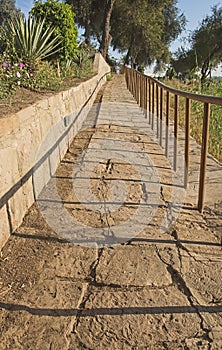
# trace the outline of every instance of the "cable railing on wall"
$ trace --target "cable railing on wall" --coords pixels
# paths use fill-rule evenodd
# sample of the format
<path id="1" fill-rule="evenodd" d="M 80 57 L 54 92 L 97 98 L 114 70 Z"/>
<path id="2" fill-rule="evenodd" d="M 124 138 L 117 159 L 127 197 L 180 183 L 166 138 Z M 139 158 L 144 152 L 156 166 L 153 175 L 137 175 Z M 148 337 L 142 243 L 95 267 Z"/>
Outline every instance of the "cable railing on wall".
<path id="1" fill-rule="evenodd" d="M 201 149 L 201 153 L 199 161 L 200 167 L 200 171 L 198 183 L 198 199 L 197 208 L 202 213 L 204 206 L 204 201 L 208 147 L 210 116 L 210 107 L 212 104 L 222 106 L 222 98 L 192 93 L 172 88 L 149 76 L 143 74 L 132 68 L 124 67 L 125 76 L 128 89 L 133 95 L 139 105 L 144 111 L 146 117 L 159 142 L 160 146 L 164 148 L 166 158 L 169 154 L 169 126 L 173 127 L 173 133 L 174 137 L 173 144 L 173 170 L 177 171 L 178 155 L 179 105 L 180 98 L 184 96 L 185 100 L 184 117 L 185 121 L 184 126 L 184 158 L 185 162 L 184 171 L 184 188 L 187 188 L 189 179 L 190 159 L 190 117 L 191 101 L 200 101 L 203 105 L 203 117 Z"/>

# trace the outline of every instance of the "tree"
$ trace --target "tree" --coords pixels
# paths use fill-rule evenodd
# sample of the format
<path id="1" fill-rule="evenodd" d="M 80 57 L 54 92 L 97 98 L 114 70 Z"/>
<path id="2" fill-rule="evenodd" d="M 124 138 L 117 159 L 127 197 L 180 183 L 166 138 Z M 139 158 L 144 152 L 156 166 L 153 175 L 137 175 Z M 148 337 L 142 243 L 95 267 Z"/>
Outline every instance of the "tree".
<path id="1" fill-rule="evenodd" d="M 195 30 L 192 36 L 192 50 L 196 51 L 198 65 L 201 70 L 201 81 L 203 82 L 211 73 L 212 68 L 217 66 L 221 62 L 222 58 L 222 7 L 218 8 L 219 7 L 215 6 L 211 8 L 212 14 L 205 17 L 202 22 L 199 28 Z"/>
<path id="2" fill-rule="evenodd" d="M 196 71 L 198 70 L 197 59 L 196 61 L 195 51 L 193 50 L 189 50 L 187 51 L 182 47 L 177 50 L 177 51 L 171 59 L 170 66 L 176 71 L 177 75 L 179 75 L 184 78 L 187 77 L 191 78 L 192 76 L 192 72 Z"/>
<path id="3" fill-rule="evenodd" d="M 90 36 L 95 36 L 99 44 L 99 49 L 103 56 L 107 59 L 108 48 L 110 44 L 121 52 L 126 54 L 126 64 L 130 61 L 132 65 L 143 66 L 151 63 L 154 59 L 165 60 L 169 59 L 169 52 L 168 48 L 171 41 L 176 38 L 183 28 L 185 20 L 183 15 L 179 15 L 179 11 L 176 6 L 177 0 L 88 0 L 65 0 L 72 5 L 72 7 L 76 13 L 76 19 L 78 24 L 85 28 L 85 34 L 86 42 L 89 42 Z"/>
<path id="4" fill-rule="evenodd" d="M 73 11 L 75 15 L 75 20 L 78 25 L 85 28 L 85 34 L 84 32 L 85 39 L 85 43 L 90 46 L 90 38 L 92 34 L 92 22 L 93 0 L 67 0 L 66 3 L 70 5 L 71 5 Z"/>
<path id="5" fill-rule="evenodd" d="M 66 3 L 70 4 L 75 14 L 75 19 L 78 24 L 85 29 L 84 35 L 85 37 L 85 42 L 88 46 L 90 43 L 90 37 L 95 36 L 99 44 L 99 50 L 104 57 L 104 58 L 108 58 L 108 49 L 112 38 L 110 34 L 110 25 L 111 17 L 115 0 L 66 0 Z"/>
<path id="6" fill-rule="evenodd" d="M 76 23 L 85 30 L 84 34 L 85 38 L 85 43 L 90 46 L 91 37 L 95 37 L 100 45 L 101 42 L 103 18 L 105 5 L 105 0 L 66 0 L 66 3 L 71 5 Z"/>
<path id="7" fill-rule="evenodd" d="M 60 35 L 63 40 L 61 46 L 61 51 L 59 52 L 59 56 L 66 60 L 72 58 L 76 54 L 77 50 L 77 28 L 73 17 L 73 13 L 70 5 L 64 3 L 60 3 L 59 0 L 47 0 L 44 2 L 40 1 L 35 1 L 34 6 L 31 11 L 31 15 L 35 18 L 39 18 L 44 19 L 45 17 L 45 31 L 49 25 L 55 27 L 54 36 Z"/>
<path id="8" fill-rule="evenodd" d="M 104 13 L 103 18 L 102 37 L 102 38 L 99 50 L 104 58 L 107 58 L 109 46 L 111 42 L 112 38 L 111 34 L 110 33 L 110 25 L 111 17 L 115 0 L 106 0 L 105 5 Z"/>
<path id="9" fill-rule="evenodd" d="M 180 15 L 175 0 L 148 0 L 138 0 L 134 1 L 130 0 L 119 0 L 116 4 L 112 19 L 112 26 L 111 33 L 113 37 L 113 46 L 121 52 L 125 53 L 125 65 L 130 63 L 132 67 L 145 66 L 155 61 L 156 61 L 160 64 L 161 61 L 168 61 L 170 56 L 169 49 L 170 43 L 179 35 L 183 28 L 185 23 L 185 19 L 183 15 Z"/>
<path id="10" fill-rule="evenodd" d="M 16 15 L 21 14 L 21 13 L 20 9 L 16 8 L 15 1 L 16 0 L 0 0 L 0 26 L 1 26 L 8 20 L 13 19 Z"/>
<path id="11" fill-rule="evenodd" d="M 191 47 L 187 50 L 181 49 L 176 53 L 174 58 L 171 63 L 177 72 L 183 73 L 184 70 L 189 71 L 200 70 L 201 74 L 201 80 L 203 84 L 207 77 L 211 75 L 211 70 L 219 65 L 222 60 L 222 7 L 215 6 L 211 8 L 212 13 L 206 16 L 203 20 L 199 27 L 192 34 L 190 40 Z"/>

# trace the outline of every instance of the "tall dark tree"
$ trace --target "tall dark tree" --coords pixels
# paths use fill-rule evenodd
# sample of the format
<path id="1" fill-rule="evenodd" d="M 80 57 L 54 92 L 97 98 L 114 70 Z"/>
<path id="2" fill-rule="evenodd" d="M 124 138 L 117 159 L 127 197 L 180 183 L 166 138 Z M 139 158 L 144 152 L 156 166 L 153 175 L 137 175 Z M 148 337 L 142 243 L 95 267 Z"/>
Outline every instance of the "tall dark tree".
<path id="1" fill-rule="evenodd" d="M 196 71 L 200 70 L 201 76 L 201 81 L 204 82 L 207 77 L 211 75 L 211 70 L 219 65 L 222 61 L 222 7 L 215 6 L 210 10 L 212 10 L 211 14 L 206 16 L 201 23 L 199 27 L 193 32 L 191 36 L 190 41 L 191 46 L 189 50 L 180 49 L 175 55 L 175 57 L 172 61 L 172 65 L 178 73 L 184 73 L 184 71 L 190 72 L 196 70 Z"/>
<path id="2" fill-rule="evenodd" d="M 106 59 L 110 43 L 115 48 L 126 54 L 126 62 L 131 61 L 132 65 L 146 65 L 155 59 L 166 60 L 169 55 L 168 47 L 170 43 L 181 31 L 184 23 L 184 16 L 179 14 L 178 8 L 176 6 L 177 0 L 88 0 L 65 0 L 71 5 L 76 15 L 76 20 L 79 25 L 85 28 L 85 34 L 86 42 L 89 42 L 90 36 L 96 37 L 99 44 L 99 50 Z"/>
<path id="3" fill-rule="evenodd" d="M 85 42 L 87 45 L 91 43 L 91 38 L 94 37 L 96 38 L 99 44 L 101 43 L 103 18 L 105 5 L 105 0 L 65 0 L 72 8 L 75 17 L 75 21 L 80 27 L 84 28 L 84 32 Z"/>
<path id="4" fill-rule="evenodd" d="M 1 27 L 4 23 L 6 21 L 9 19 L 13 19 L 13 17 L 17 14 L 21 14 L 21 10 L 16 7 L 15 0 L 0 0 L 0 25 Z"/>
<path id="5" fill-rule="evenodd" d="M 185 19 L 183 15 L 180 15 L 175 0 L 138 0 L 134 1 L 126 0 L 119 0 L 116 4 L 113 12 L 111 33 L 113 37 L 113 46 L 121 52 L 125 53 L 125 63 L 130 64 L 134 67 L 141 66 L 145 66 L 155 61 L 159 62 L 169 60 L 170 55 L 169 50 L 169 45 L 181 32 L 185 24 Z"/>
<path id="6" fill-rule="evenodd" d="M 100 45 L 100 49 L 99 49 L 101 53 L 104 58 L 107 58 L 109 46 L 111 42 L 112 38 L 111 34 L 110 33 L 110 27 L 111 17 L 115 0 L 106 0 L 103 18 L 102 37 L 101 43 Z"/>
<path id="7" fill-rule="evenodd" d="M 195 30 L 192 36 L 192 50 L 196 52 L 198 65 L 201 70 L 201 77 L 202 83 L 211 73 L 212 68 L 217 66 L 222 60 L 222 7 L 213 6 L 212 13 L 204 18 L 199 28 Z"/>
<path id="8" fill-rule="evenodd" d="M 88 46 L 90 43 L 90 38 L 93 33 L 92 32 L 92 19 L 94 10 L 93 9 L 93 5 L 94 1 L 92 0 L 67 0 L 66 3 L 70 4 L 75 15 L 75 20 L 77 24 L 85 29 L 85 33 L 84 34 L 85 38 L 85 42 Z"/>

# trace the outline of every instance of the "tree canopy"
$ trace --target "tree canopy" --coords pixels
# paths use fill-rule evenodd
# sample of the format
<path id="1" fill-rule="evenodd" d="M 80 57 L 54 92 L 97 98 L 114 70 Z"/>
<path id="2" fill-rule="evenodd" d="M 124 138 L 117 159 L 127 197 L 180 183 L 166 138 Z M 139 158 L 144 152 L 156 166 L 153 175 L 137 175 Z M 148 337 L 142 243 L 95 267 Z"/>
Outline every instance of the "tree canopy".
<path id="1" fill-rule="evenodd" d="M 74 19 L 72 10 L 70 5 L 63 3 L 58 0 L 47 0 L 44 2 L 40 0 L 36 0 L 31 11 L 31 15 L 36 18 L 45 19 L 45 30 L 48 26 L 52 26 L 55 28 L 54 33 L 55 38 L 58 34 L 62 38 L 61 49 L 58 54 L 66 59 L 72 58 L 76 54 L 77 48 L 77 28 Z"/>
<path id="2" fill-rule="evenodd" d="M 17 8 L 15 4 L 16 1 L 14 0 L 0 0 L 0 26 L 3 24 L 8 20 L 14 19 L 13 18 L 14 16 L 21 13 L 20 9 Z"/>
<path id="3" fill-rule="evenodd" d="M 201 74 L 201 80 L 203 81 L 211 74 L 211 70 L 216 67 L 221 63 L 222 59 L 222 7 L 213 6 L 211 10 L 211 14 L 207 15 L 202 21 L 199 27 L 192 34 L 190 38 L 190 42 L 191 46 L 190 49 L 186 50 L 182 48 L 178 50 L 174 58 L 171 63 L 177 72 L 182 74 L 189 71 L 200 70 Z"/>
<path id="4" fill-rule="evenodd" d="M 160 62 L 165 61 L 169 58 L 169 45 L 181 32 L 185 23 L 185 19 L 176 6 L 178 0 L 88 0 L 65 0 L 71 5 L 76 15 L 76 20 L 79 25 L 85 29 L 85 39 L 88 44 L 90 41 L 90 37 L 94 36 L 98 41 L 101 53 L 106 57 L 110 43 L 116 49 L 126 55 L 125 62 L 135 66 L 141 65 L 144 66 L 156 60 Z"/>
<path id="5" fill-rule="evenodd" d="M 175 5 L 177 1 L 171 0 L 152 0 L 148 1 L 144 0 L 139 0 L 133 1 L 127 0 L 121 0 L 116 3 L 114 11 L 114 15 L 112 19 L 112 26 L 111 33 L 113 37 L 113 46 L 121 52 L 126 52 L 125 61 L 128 65 L 130 62 L 132 66 L 145 66 L 155 61 L 159 62 L 162 61 L 166 62 L 169 58 L 169 45 L 180 33 L 185 23 L 185 19 L 183 15 L 179 15 L 179 11 Z"/>

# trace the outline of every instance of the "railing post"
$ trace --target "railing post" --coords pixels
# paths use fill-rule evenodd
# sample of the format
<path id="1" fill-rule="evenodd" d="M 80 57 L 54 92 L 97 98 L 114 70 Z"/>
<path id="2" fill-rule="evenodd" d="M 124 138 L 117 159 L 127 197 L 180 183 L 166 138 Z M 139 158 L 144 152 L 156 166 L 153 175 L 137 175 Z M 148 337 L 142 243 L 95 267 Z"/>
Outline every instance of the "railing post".
<path id="1" fill-rule="evenodd" d="M 127 68 L 127 74 L 129 89 L 132 94 L 132 82 L 131 73 Z"/>
<path id="2" fill-rule="evenodd" d="M 151 124 L 151 82 L 149 78 L 149 124 Z"/>
<path id="3" fill-rule="evenodd" d="M 187 188 L 188 182 L 189 167 L 190 157 L 189 153 L 190 151 L 190 99 L 188 98 L 186 98 L 186 106 L 185 125 L 185 153 L 184 178 L 184 187 Z"/>
<path id="4" fill-rule="evenodd" d="M 136 77 L 134 69 L 132 72 L 133 74 L 132 78 L 133 80 L 133 95 L 135 99 L 136 93 Z"/>
<path id="5" fill-rule="evenodd" d="M 148 108 L 147 101 L 148 103 L 147 99 L 148 95 L 147 97 L 148 91 L 148 80 L 146 76 L 145 79 L 145 117 L 147 120 L 147 112 Z"/>
<path id="6" fill-rule="evenodd" d="M 160 91 L 160 145 L 162 148 L 162 131 L 163 127 L 162 129 L 163 123 L 163 89 L 161 86 Z"/>
<path id="7" fill-rule="evenodd" d="M 157 139 L 159 136 L 159 87 L 156 83 L 156 112 L 157 128 Z"/>
<path id="8" fill-rule="evenodd" d="M 174 171 L 178 170 L 177 169 L 177 152 L 178 146 L 177 148 L 178 136 L 178 95 L 175 94 L 174 97 L 175 98 L 174 103 Z"/>
<path id="9" fill-rule="evenodd" d="M 170 108 L 169 99 L 169 91 L 167 91 L 166 94 L 166 124 L 165 129 L 166 127 L 165 132 L 165 156 L 168 157 L 169 149 L 168 151 L 169 135 L 169 106 Z"/>
<path id="10" fill-rule="evenodd" d="M 146 80 L 144 74 L 143 77 L 143 110 L 145 115 L 145 103 L 146 99 L 145 94 L 145 82 Z"/>
<path id="11" fill-rule="evenodd" d="M 155 84 L 156 83 L 152 82 L 152 122 L 151 127 L 153 131 L 154 129 L 154 120 L 155 104 Z"/>
<path id="12" fill-rule="evenodd" d="M 137 102 L 139 105 L 139 99 L 140 93 L 139 95 L 140 90 L 139 92 L 140 85 L 139 78 L 139 73 L 136 72 L 137 80 Z"/>
<path id="13" fill-rule="evenodd" d="M 204 203 L 205 182 L 206 174 L 206 165 L 207 161 L 208 145 L 209 131 L 210 111 L 210 104 L 205 102 L 204 107 L 204 111 L 203 128 L 202 135 L 201 156 L 200 172 L 199 187 L 198 205 L 198 209 L 201 213 L 203 211 Z"/>
<path id="14" fill-rule="evenodd" d="M 141 81 L 141 90 L 140 88 L 141 93 L 140 104 L 141 108 L 143 108 L 143 101 L 144 97 L 143 88 L 143 76 L 142 73 L 140 77 Z"/>

